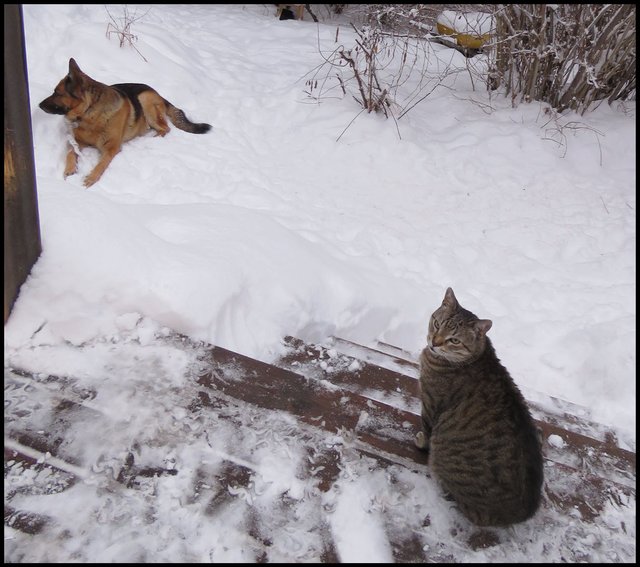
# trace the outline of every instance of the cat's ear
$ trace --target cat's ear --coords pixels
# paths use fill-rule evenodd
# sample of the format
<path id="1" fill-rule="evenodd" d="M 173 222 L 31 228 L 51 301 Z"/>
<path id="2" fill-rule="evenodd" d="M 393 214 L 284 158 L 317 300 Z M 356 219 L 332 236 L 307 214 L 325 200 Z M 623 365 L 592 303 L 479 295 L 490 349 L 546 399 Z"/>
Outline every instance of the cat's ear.
<path id="1" fill-rule="evenodd" d="M 480 331 L 483 336 L 489 331 L 492 326 L 492 320 L 480 319 L 476 322 L 476 328 Z"/>
<path id="2" fill-rule="evenodd" d="M 450 286 L 446 291 L 442 304 L 444 306 L 450 308 L 457 308 L 459 304 L 458 303 L 453 291 Z"/>

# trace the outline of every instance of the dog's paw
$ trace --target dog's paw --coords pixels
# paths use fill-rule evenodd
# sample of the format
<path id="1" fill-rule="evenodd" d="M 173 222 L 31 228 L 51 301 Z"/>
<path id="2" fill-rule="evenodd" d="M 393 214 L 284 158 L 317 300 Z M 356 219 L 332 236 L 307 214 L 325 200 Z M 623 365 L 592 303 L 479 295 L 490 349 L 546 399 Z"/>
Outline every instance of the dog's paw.
<path id="1" fill-rule="evenodd" d="M 78 157 L 74 150 L 70 150 L 67 154 L 65 161 L 64 174 L 65 180 L 69 176 L 77 173 L 78 161 Z"/>
<path id="2" fill-rule="evenodd" d="M 64 179 L 66 179 L 68 177 L 77 173 L 77 167 L 72 167 L 74 168 L 65 168 L 64 173 Z"/>
<path id="3" fill-rule="evenodd" d="M 88 188 L 94 184 L 99 178 L 100 177 L 95 178 L 93 177 L 96 177 L 90 174 L 85 177 L 85 178 L 83 182 L 84 188 Z"/>

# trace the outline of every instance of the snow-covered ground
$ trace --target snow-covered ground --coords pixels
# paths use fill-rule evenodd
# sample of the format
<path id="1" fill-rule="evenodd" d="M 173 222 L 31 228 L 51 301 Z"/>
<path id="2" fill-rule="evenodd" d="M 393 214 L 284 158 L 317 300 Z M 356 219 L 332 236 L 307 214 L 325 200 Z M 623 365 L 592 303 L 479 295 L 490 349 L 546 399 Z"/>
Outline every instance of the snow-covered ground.
<path id="1" fill-rule="evenodd" d="M 102 410 L 113 416 L 137 416 L 127 426 L 131 439 L 145 430 L 172 430 L 176 418 L 167 407 L 151 405 L 178 383 L 187 362 L 156 339 L 167 328 L 265 361 L 276 357 L 285 334 L 316 341 L 334 334 L 366 344 L 378 338 L 417 354 L 424 344 L 428 319 L 450 285 L 463 306 L 494 322 L 490 334 L 500 358 L 522 388 L 546 393 L 589 408 L 593 418 L 616 428 L 627 445 L 635 451 L 635 102 L 604 104 L 584 117 L 569 113 L 556 118 L 537 102 L 512 108 L 509 100 L 486 92 L 459 52 L 432 44 L 429 69 L 460 68 L 398 122 L 363 113 L 351 97 L 326 96 L 317 101 L 305 94 L 305 82 L 336 45 L 336 26 L 322 6 L 316 9 L 326 22 L 277 21 L 273 5 L 158 5 L 127 8 L 141 18 L 132 24 L 135 49 L 106 34 L 110 17 L 103 5 L 23 5 L 43 251 L 19 297 L 5 329 L 5 366 L 74 377 L 101 390 Z M 81 181 L 97 162 L 96 151 L 83 152 L 78 174 L 63 181 L 66 130 L 61 117 L 44 113 L 37 107 L 67 71 L 70 56 L 90 77 L 105 83 L 146 82 L 195 121 L 212 123 L 212 132 L 197 136 L 173 128 L 164 139 L 150 135 L 128 142 L 97 184 L 85 190 Z M 105 533 L 117 540 L 123 531 L 89 530 L 62 551 L 21 545 L 20 534 L 11 534 L 15 556 L 41 560 L 133 560 L 151 545 L 150 560 L 176 560 L 181 550 L 144 542 L 171 534 L 145 530 L 118 549 L 97 543 Z M 377 480 L 354 474 L 358 481 L 344 486 L 330 526 L 335 538 L 358 542 L 343 560 L 387 560 L 389 550 L 378 539 L 375 514 L 349 516 L 352 510 L 364 510 L 367 491 Z M 243 560 L 241 536 L 219 541 L 222 525 L 234 526 L 234 518 L 219 518 L 209 524 L 184 517 L 180 537 L 194 560 Z M 119 518 L 114 507 L 124 506 L 123 517 L 136 518 L 136 502 L 98 505 L 89 485 L 64 491 L 58 498 L 70 511 L 69 531 L 87 509 L 101 510 L 102 527 Z M 276 479 L 277 456 L 296 454 L 294 439 L 283 433 L 260 469 L 271 482 L 292 482 L 291 492 L 304 491 L 286 471 Z M 157 364 L 141 370 L 125 349 L 132 341 L 156 350 Z M 220 434 L 240 447 L 251 435 L 225 430 Z M 347 46 L 355 34 L 344 24 L 338 40 Z M 198 454 L 184 450 L 175 456 L 188 465 Z M 113 432 L 100 443 L 124 444 L 123 437 Z M 142 396 L 141 379 L 159 397 Z M 539 550 L 532 554 L 544 560 L 562 559 Z M 528 559 L 526 547 L 506 558 Z M 110 14 L 121 18 L 123 6 L 108 6 Z M 367 530 L 356 527 L 373 517 Z"/>

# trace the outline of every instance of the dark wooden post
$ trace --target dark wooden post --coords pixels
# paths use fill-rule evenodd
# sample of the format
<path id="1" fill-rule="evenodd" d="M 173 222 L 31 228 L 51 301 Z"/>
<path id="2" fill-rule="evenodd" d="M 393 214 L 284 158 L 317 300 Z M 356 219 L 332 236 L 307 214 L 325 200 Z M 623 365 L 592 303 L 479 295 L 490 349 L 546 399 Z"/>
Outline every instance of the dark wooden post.
<path id="1" fill-rule="evenodd" d="M 4 322 L 6 323 L 19 291 L 41 251 L 32 137 L 22 14 L 21 5 L 4 5 Z"/>

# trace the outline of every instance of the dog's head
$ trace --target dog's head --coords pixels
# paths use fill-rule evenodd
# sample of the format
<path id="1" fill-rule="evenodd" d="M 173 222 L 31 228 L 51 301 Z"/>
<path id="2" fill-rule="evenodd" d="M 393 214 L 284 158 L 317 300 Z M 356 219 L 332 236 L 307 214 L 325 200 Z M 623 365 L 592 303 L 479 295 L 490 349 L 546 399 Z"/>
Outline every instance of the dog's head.
<path id="1" fill-rule="evenodd" d="M 84 93 L 86 89 L 86 81 L 88 78 L 81 70 L 73 58 L 69 59 L 69 72 L 58 84 L 55 88 L 53 94 L 40 102 L 39 107 L 44 111 L 52 114 L 67 115 L 84 101 Z"/>

